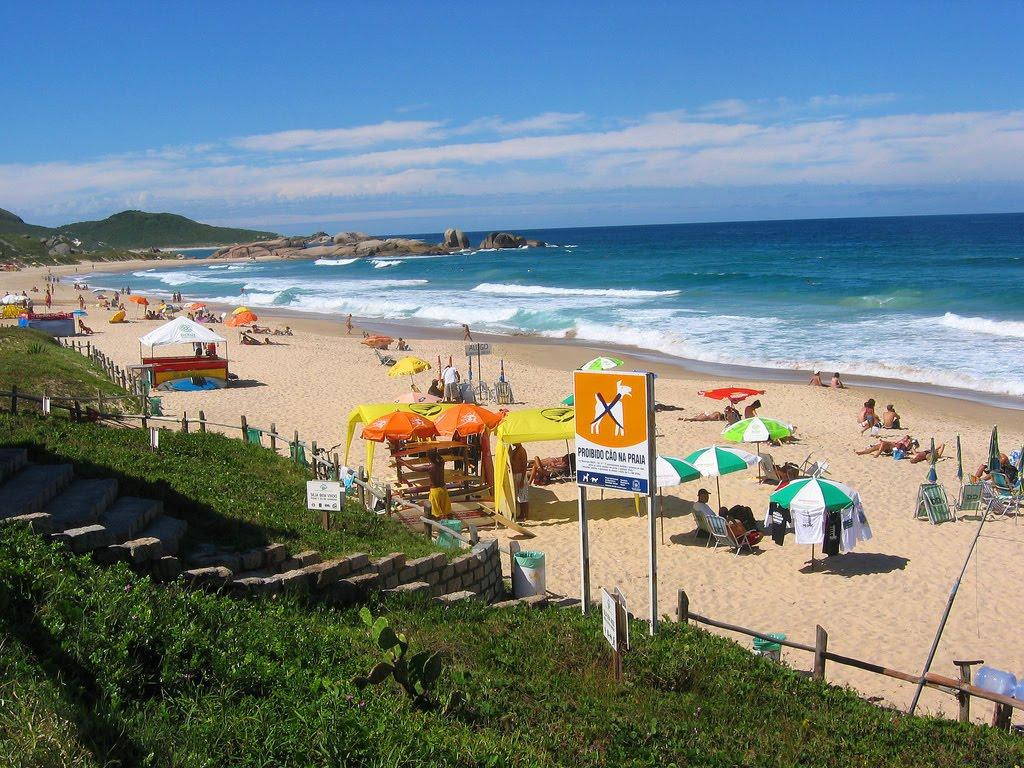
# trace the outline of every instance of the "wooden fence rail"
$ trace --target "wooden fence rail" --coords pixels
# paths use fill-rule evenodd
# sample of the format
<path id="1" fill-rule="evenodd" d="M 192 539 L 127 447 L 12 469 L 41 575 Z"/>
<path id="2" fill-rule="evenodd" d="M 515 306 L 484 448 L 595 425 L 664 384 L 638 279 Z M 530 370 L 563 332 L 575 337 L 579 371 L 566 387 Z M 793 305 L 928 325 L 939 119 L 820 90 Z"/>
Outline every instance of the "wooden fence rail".
<path id="1" fill-rule="evenodd" d="M 781 639 L 763 632 L 717 620 L 689 611 L 689 599 L 684 590 L 679 589 L 677 603 L 677 620 L 683 623 L 691 621 L 775 643 L 781 646 L 811 653 L 814 657 L 812 675 L 814 679 L 825 680 L 825 666 L 828 661 L 917 685 L 921 682 L 921 676 L 905 672 L 827 650 L 828 634 L 820 625 L 816 627 L 815 645 L 811 645 L 787 639 Z M 958 697 L 959 705 L 958 719 L 962 722 L 970 721 L 970 698 L 975 697 L 991 701 L 995 705 L 992 720 L 992 725 L 1009 729 L 1012 708 L 1024 710 L 1024 701 L 994 693 L 971 684 L 971 666 L 984 663 L 980 660 L 954 662 L 960 669 L 960 680 L 929 672 L 924 678 L 924 686 Z"/>

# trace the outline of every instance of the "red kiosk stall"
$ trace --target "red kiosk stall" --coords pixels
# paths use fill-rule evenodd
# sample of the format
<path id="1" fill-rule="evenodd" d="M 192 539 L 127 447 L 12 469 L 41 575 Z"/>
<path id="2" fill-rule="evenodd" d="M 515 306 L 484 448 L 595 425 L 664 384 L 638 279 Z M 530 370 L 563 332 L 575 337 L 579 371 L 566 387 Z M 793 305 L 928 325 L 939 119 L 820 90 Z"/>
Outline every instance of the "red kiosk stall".
<path id="1" fill-rule="evenodd" d="M 196 391 L 223 388 L 228 384 L 228 361 L 226 355 L 226 340 L 206 327 L 185 317 L 178 317 L 139 339 L 140 347 L 141 368 L 148 371 L 151 386 L 158 390 Z M 192 345 L 192 355 L 158 356 L 154 354 L 155 348 L 172 345 Z M 142 347 L 150 347 L 150 356 L 145 356 Z M 224 345 L 222 355 L 218 347 L 220 343 Z"/>

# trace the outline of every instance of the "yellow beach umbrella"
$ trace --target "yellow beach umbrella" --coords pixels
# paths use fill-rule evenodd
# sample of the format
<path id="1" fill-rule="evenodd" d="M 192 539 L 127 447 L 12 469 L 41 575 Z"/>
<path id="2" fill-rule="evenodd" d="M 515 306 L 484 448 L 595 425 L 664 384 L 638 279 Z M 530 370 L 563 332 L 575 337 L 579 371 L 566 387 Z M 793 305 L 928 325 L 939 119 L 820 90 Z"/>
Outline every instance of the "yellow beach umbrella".
<path id="1" fill-rule="evenodd" d="M 431 365 L 429 362 L 413 356 L 408 356 L 401 359 L 393 366 L 388 371 L 388 375 L 392 377 L 397 377 L 407 375 L 411 375 L 431 369 Z"/>
<path id="2" fill-rule="evenodd" d="M 397 378 L 401 376 L 408 375 L 415 390 L 415 384 L 412 378 L 413 375 L 431 369 L 431 365 L 429 362 L 413 356 L 408 356 L 401 359 L 393 366 L 388 371 L 388 376 Z"/>
<path id="3" fill-rule="evenodd" d="M 246 306 L 239 306 L 232 311 L 231 315 L 236 315 L 242 312 L 250 312 L 251 310 Z"/>

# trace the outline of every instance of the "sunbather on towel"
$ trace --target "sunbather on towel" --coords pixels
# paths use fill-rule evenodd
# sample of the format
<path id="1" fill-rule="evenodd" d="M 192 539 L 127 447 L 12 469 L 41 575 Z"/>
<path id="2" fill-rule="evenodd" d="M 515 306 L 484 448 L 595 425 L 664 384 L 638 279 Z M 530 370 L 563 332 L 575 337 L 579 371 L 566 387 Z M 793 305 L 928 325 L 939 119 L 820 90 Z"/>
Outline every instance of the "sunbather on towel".
<path id="1" fill-rule="evenodd" d="M 877 444 L 861 450 L 855 451 L 856 455 L 873 455 L 877 457 L 881 455 L 892 455 L 894 451 L 901 450 L 905 453 L 918 447 L 919 443 L 908 435 L 898 441 L 893 441 L 881 440 Z"/>
<path id="2" fill-rule="evenodd" d="M 931 455 L 930 447 L 929 449 L 918 451 L 910 459 L 910 463 L 918 463 L 929 459 Z M 941 458 L 944 450 L 944 443 L 936 447 L 936 459 Z"/>
<path id="3" fill-rule="evenodd" d="M 723 412 L 711 411 L 713 412 L 703 412 L 691 417 L 679 417 L 679 420 L 694 422 L 717 421 L 722 421 L 726 420 L 726 414 Z"/>

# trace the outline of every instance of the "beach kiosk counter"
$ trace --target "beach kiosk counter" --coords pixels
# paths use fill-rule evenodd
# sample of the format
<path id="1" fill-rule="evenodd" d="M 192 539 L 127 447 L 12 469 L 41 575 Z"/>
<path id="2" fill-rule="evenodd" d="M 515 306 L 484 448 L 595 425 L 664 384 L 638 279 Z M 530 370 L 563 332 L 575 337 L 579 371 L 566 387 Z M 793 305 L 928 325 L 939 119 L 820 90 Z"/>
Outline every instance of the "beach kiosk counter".
<path id="1" fill-rule="evenodd" d="M 148 372 L 151 386 L 159 390 L 181 390 L 185 391 L 224 388 L 228 383 L 228 361 L 226 355 L 226 340 L 208 328 L 185 317 L 178 317 L 139 339 L 141 367 Z M 170 356 L 157 356 L 154 349 L 174 345 L 189 345 L 193 354 Z M 201 345 L 202 353 L 196 355 L 197 345 Z M 146 357 L 146 347 L 150 353 Z"/>

